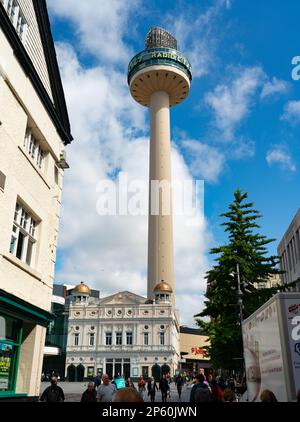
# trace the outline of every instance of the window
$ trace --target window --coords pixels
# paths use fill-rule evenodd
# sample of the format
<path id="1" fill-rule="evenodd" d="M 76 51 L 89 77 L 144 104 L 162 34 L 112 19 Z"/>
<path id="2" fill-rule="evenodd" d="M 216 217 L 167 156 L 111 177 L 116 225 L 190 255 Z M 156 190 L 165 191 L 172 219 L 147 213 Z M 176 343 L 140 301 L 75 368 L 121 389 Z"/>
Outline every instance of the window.
<path id="1" fill-rule="evenodd" d="M 22 341 L 22 323 L 21 321 L 3 314 L 0 314 L 0 394 L 10 392 L 14 393 L 15 390 L 18 372 L 18 358 Z"/>
<path id="2" fill-rule="evenodd" d="M 144 345 L 147 345 L 148 347 L 149 341 L 149 334 L 148 333 L 144 333 Z"/>
<path id="3" fill-rule="evenodd" d="M 30 213 L 25 210 L 24 207 L 17 202 L 15 208 L 14 219 L 11 238 L 9 249 L 10 253 L 30 266 L 32 265 L 35 247 L 37 242 L 36 237 L 36 233 L 37 221 L 32 217 Z"/>
<path id="4" fill-rule="evenodd" d="M 36 138 L 32 133 L 30 129 L 27 129 L 26 134 L 24 141 L 24 147 L 27 153 L 35 164 L 41 169 L 42 169 L 43 160 L 44 156 L 44 152 L 40 144 Z"/>
<path id="5" fill-rule="evenodd" d="M 116 335 L 116 345 L 122 345 L 122 332 L 117 332 Z"/>
<path id="6" fill-rule="evenodd" d="M 164 333 L 159 333 L 159 345 L 164 345 L 165 343 Z"/>
<path id="7" fill-rule="evenodd" d="M 112 345 L 112 334 L 111 332 L 107 332 L 106 335 L 106 345 Z"/>
<path id="8" fill-rule="evenodd" d="M 28 25 L 24 16 L 17 1 L 18 0 L 1 0 L 8 15 L 12 23 L 15 28 L 18 35 L 22 42 L 24 43 L 25 39 L 26 30 Z"/>
<path id="9" fill-rule="evenodd" d="M 76 333 L 74 335 L 74 346 L 78 346 L 79 342 L 79 335 L 80 334 Z"/>
<path id="10" fill-rule="evenodd" d="M 0 189 L 4 191 L 6 178 L 5 174 L 0 171 Z"/>
<path id="11" fill-rule="evenodd" d="M 91 333 L 89 337 L 89 346 L 94 346 L 94 341 L 95 337 L 94 333 Z"/>
<path id="12" fill-rule="evenodd" d="M 132 332 L 127 332 L 126 335 L 126 344 L 128 345 L 132 345 L 133 343 L 133 336 Z"/>

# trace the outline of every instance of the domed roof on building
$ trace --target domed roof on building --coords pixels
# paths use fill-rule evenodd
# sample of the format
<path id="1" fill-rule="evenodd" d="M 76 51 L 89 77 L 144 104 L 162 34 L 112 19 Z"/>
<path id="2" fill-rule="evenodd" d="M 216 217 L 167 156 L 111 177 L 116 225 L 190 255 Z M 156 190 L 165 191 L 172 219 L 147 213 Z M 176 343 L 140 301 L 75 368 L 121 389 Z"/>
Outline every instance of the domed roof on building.
<path id="1" fill-rule="evenodd" d="M 89 287 L 83 282 L 79 283 L 81 284 L 76 285 L 73 291 L 73 293 L 79 294 L 77 293 L 86 294 L 90 295 L 91 293 L 91 291 Z"/>
<path id="2" fill-rule="evenodd" d="M 155 292 L 165 292 L 172 293 L 173 291 L 171 287 L 168 283 L 163 280 L 155 286 L 154 291 Z"/>

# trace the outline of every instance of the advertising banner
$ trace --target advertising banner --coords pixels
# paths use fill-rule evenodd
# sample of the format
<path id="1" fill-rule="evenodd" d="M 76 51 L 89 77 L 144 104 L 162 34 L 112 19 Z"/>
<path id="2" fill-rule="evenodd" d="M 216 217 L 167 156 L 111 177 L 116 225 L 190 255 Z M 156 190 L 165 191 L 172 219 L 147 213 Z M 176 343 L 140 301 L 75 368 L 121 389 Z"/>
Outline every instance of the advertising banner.
<path id="1" fill-rule="evenodd" d="M 300 299 L 286 299 L 284 303 L 285 314 L 286 322 L 288 329 L 289 343 L 291 359 L 291 365 L 292 369 L 295 388 L 294 394 L 296 394 L 298 389 L 300 389 Z"/>
<path id="2" fill-rule="evenodd" d="M 274 301 L 250 318 L 243 324 L 244 350 L 248 391 L 248 397 L 249 401 L 260 401 L 260 395 L 263 390 L 267 389 L 272 390 L 279 401 L 287 401 L 287 394 L 285 386 L 283 360 L 281 348 L 280 335 L 278 323 L 277 302 Z"/>

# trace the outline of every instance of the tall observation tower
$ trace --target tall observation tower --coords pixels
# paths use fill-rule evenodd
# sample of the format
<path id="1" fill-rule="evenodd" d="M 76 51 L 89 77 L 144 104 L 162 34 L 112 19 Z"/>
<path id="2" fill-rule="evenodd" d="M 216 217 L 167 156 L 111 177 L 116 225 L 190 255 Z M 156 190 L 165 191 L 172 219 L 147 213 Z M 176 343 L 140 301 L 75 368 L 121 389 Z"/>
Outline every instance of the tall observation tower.
<path id="1" fill-rule="evenodd" d="M 188 96 L 192 77 L 191 65 L 186 57 L 177 50 L 177 41 L 170 33 L 163 29 L 155 27 L 147 33 L 145 50 L 133 57 L 128 66 L 128 82 L 132 97 L 140 104 L 151 109 L 151 133 L 150 138 L 149 211 L 148 234 L 148 278 L 147 295 L 149 300 L 157 297 L 168 299 L 172 294 L 174 290 L 173 257 L 173 235 L 172 212 L 166 214 L 162 207 L 161 194 L 159 198 L 160 202 L 159 211 L 155 213 L 156 207 L 157 195 L 151 194 L 151 181 L 165 182 L 171 184 L 171 158 L 170 135 L 170 107 L 177 105 Z"/>

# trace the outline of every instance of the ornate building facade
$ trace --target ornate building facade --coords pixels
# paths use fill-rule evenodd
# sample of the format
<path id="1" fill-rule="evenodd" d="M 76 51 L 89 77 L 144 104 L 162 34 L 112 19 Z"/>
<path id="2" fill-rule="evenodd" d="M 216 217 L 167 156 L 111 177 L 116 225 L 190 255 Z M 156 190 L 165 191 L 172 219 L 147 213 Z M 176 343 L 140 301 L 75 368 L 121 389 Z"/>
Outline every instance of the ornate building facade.
<path id="1" fill-rule="evenodd" d="M 111 377 L 119 373 L 127 377 L 136 378 L 141 375 L 147 377 L 153 374 L 158 379 L 162 373 L 169 373 L 174 376 L 180 359 L 179 340 L 179 326 L 177 314 L 172 303 L 173 290 L 168 283 L 161 282 L 154 289 L 155 300 L 151 300 L 127 291 L 119 292 L 107 297 L 97 299 L 90 296 L 90 288 L 83 283 L 75 287 L 69 306 L 69 318 L 65 377 L 71 381 L 79 380 L 90 377 L 98 371 L 106 373 Z"/>

